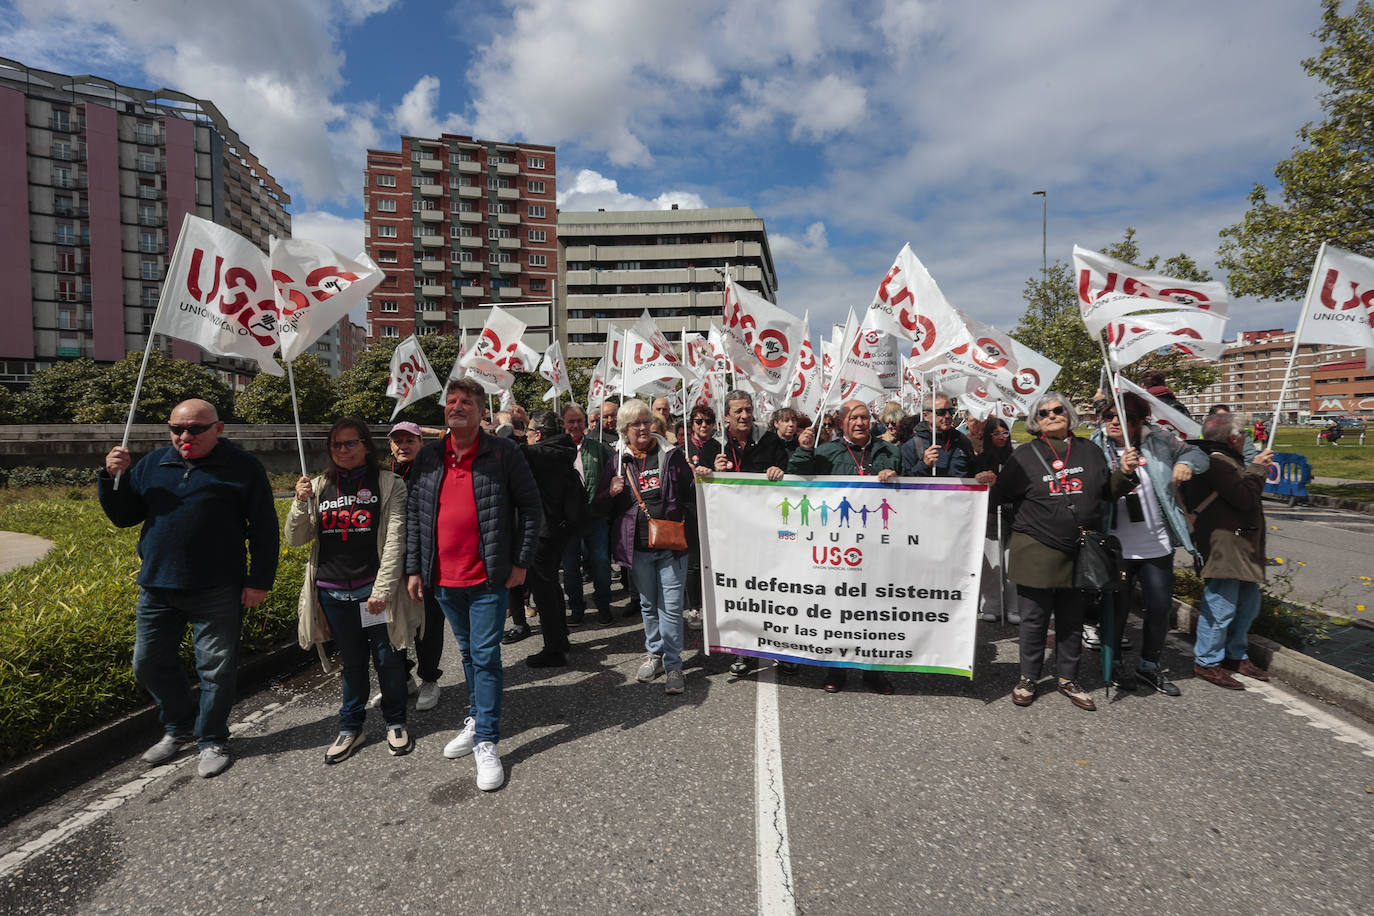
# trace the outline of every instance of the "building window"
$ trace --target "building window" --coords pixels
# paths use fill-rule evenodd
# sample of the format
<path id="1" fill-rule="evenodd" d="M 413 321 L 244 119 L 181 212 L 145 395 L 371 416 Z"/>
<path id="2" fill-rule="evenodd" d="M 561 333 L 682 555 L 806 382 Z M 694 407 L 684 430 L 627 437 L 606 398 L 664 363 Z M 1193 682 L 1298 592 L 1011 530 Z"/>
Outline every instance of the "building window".
<path id="1" fill-rule="evenodd" d="M 529 241 L 534 242 L 546 242 L 546 232 L 542 229 L 530 229 L 528 235 Z"/>
<path id="2" fill-rule="evenodd" d="M 388 263 L 392 264 L 397 263 L 397 254 L 395 250 L 379 249 L 377 253 L 377 263 Z"/>
<path id="3" fill-rule="evenodd" d="M 395 326 L 380 326 L 380 338 L 399 338 L 399 329 Z"/>
<path id="4" fill-rule="evenodd" d="M 526 160 L 526 164 L 528 168 L 542 170 L 545 168 L 545 161 L 543 157 L 528 156 Z"/>
<path id="5" fill-rule="evenodd" d="M 75 228 L 72 224 L 62 223 L 55 224 L 55 240 L 57 244 L 66 245 L 76 245 L 76 233 Z"/>
<path id="6" fill-rule="evenodd" d="M 546 291 L 547 287 L 547 281 L 543 279 L 530 279 L 530 287 L 531 291 Z"/>
<path id="7" fill-rule="evenodd" d="M 150 172 L 157 171 L 157 159 L 155 155 L 147 153 L 139 153 L 137 156 L 137 168 L 139 171 Z"/>
<path id="8" fill-rule="evenodd" d="M 511 180 L 507 178 L 489 177 L 487 185 L 489 190 L 504 189 L 512 188 Z"/>
<path id="9" fill-rule="evenodd" d="M 528 190 L 532 193 L 545 193 L 546 183 L 542 180 L 532 180 L 528 182 Z"/>
<path id="10" fill-rule="evenodd" d="M 419 148 L 412 148 L 411 153 L 411 158 L 412 162 L 416 162 L 420 161 L 423 157 L 422 152 Z"/>
<path id="11" fill-rule="evenodd" d="M 331 344 L 325 341 L 319 341 L 316 345 L 316 351 L 324 353 L 329 353 L 332 349 Z"/>
<path id="12" fill-rule="evenodd" d="M 380 225 L 375 228 L 377 228 L 377 234 L 379 237 L 390 238 L 398 238 L 397 226 Z"/>
<path id="13" fill-rule="evenodd" d="M 53 186 L 60 188 L 70 188 L 74 186 L 72 169 L 67 167 L 54 167 L 53 172 Z"/>
<path id="14" fill-rule="evenodd" d="M 71 310 L 59 310 L 58 315 L 58 328 L 61 330 L 79 330 L 79 320 L 76 312 Z"/>
<path id="15" fill-rule="evenodd" d="M 76 255 L 74 251 L 59 251 L 57 254 L 57 269 L 59 272 L 76 273 Z"/>
<path id="16" fill-rule="evenodd" d="M 78 300 L 78 288 L 75 279 L 62 279 L 57 281 L 57 297 L 58 301 L 74 302 Z"/>
<path id="17" fill-rule="evenodd" d="M 55 159 L 69 161 L 73 159 L 73 151 L 71 143 L 67 141 L 58 140 L 54 140 L 51 145 L 51 156 Z"/>
<path id="18" fill-rule="evenodd" d="M 546 214 L 546 208 L 542 205 L 530 205 L 528 208 L 528 216 L 535 218 L 543 218 Z"/>
<path id="19" fill-rule="evenodd" d="M 143 287 L 141 293 L 141 304 L 146 308 L 155 308 L 159 302 L 159 290 L 155 287 Z"/>
<path id="20" fill-rule="evenodd" d="M 53 130 L 65 132 L 72 132 L 70 114 L 69 110 L 53 108 L 51 125 Z"/>
<path id="21" fill-rule="evenodd" d="M 160 271 L 158 263 L 154 261 L 143 260 L 140 266 L 140 278 L 144 280 L 150 280 L 155 281 L 160 279 Z"/>
<path id="22" fill-rule="evenodd" d="M 163 248 L 157 232 L 152 232 L 144 231 L 140 233 L 140 251 L 144 253 L 161 253 Z"/>
<path id="23" fill-rule="evenodd" d="M 396 176 L 388 174 L 378 174 L 376 177 L 376 182 L 379 187 L 396 187 Z"/>
<path id="24" fill-rule="evenodd" d="M 397 208 L 396 199 L 378 199 L 376 209 L 380 212 L 396 212 Z"/>
<path id="25" fill-rule="evenodd" d="M 529 266 L 534 267 L 543 267 L 547 266 L 547 259 L 545 254 L 529 254 Z"/>
<path id="26" fill-rule="evenodd" d="M 488 229 L 488 239 L 494 239 L 511 238 L 511 229 L 504 227 L 493 227 Z"/>
<path id="27" fill-rule="evenodd" d="M 398 304 L 396 300 L 379 300 L 379 311 L 383 313 L 394 313 L 398 312 Z"/>

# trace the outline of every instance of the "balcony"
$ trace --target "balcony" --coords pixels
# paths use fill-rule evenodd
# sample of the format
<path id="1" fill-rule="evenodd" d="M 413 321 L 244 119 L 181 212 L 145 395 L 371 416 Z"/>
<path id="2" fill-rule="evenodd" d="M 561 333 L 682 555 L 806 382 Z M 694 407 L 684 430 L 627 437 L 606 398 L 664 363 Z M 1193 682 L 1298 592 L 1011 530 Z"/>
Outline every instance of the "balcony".
<path id="1" fill-rule="evenodd" d="M 506 225 L 518 225 L 520 222 L 520 218 L 518 214 L 514 213 L 500 213 L 498 216 L 498 223 Z"/>
<path id="2" fill-rule="evenodd" d="M 465 261 L 461 261 L 460 268 L 463 273 L 480 273 L 483 269 L 483 264 L 478 261 Z"/>
<path id="3" fill-rule="evenodd" d="M 147 200 L 161 200 L 163 193 L 161 189 L 155 187 L 139 186 L 138 191 L 138 197 Z"/>
<path id="4" fill-rule="evenodd" d="M 441 272 L 444 268 L 444 261 L 427 258 L 421 261 L 421 269 L 427 273 L 436 273 Z"/>
<path id="5" fill-rule="evenodd" d="M 473 186 L 462 186 L 457 188 L 457 193 L 460 198 L 467 199 L 479 199 L 482 195 L 481 187 Z"/>
<path id="6" fill-rule="evenodd" d="M 441 185 L 434 183 L 424 183 L 419 186 L 419 192 L 422 196 L 435 197 L 441 197 L 443 193 L 443 189 Z"/>
<path id="7" fill-rule="evenodd" d="M 418 213 L 420 219 L 424 222 L 442 222 L 444 218 L 443 211 L 439 210 L 423 210 Z"/>
<path id="8" fill-rule="evenodd" d="M 501 249 L 513 249 L 518 250 L 521 246 L 520 240 L 516 238 L 502 238 L 498 240 L 498 244 Z"/>
<path id="9" fill-rule="evenodd" d="M 496 174 L 504 176 L 512 176 L 520 174 L 518 164 L 512 163 L 496 163 Z"/>
<path id="10" fill-rule="evenodd" d="M 421 235 L 419 238 L 421 246 L 428 248 L 439 248 L 444 247 L 445 239 L 440 235 Z"/>
<path id="11" fill-rule="evenodd" d="M 459 289 L 460 295 L 465 298 L 473 298 L 483 296 L 484 292 L 484 286 L 480 284 L 464 284 Z"/>
<path id="12" fill-rule="evenodd" d="M 518 274 L 521 270 L 521 266 L 519 262 L 511 261 L 509 262 L 503 262 L 498 265 L 499 272 L 503 274 Z"/>
<path id="13" fill-rule="evenodd" d="M 523 293 L 518 287 L 501 287 L 499 290 L 499 295 L 501 299 L 518 299 L 522 297 Z"/>
<path id="14" fill-rule="evenodd" d="M 441 284 L 425 283 L 420 289 L 421 294 L 428 297 L 441 298 L 447 294 L 447 289 Z"/>
<path id="15" fill-rule="evenodd" d="M 478 162 L 465 160 L 457 162 L 456 167 L 457 171 L 467 174 L 480 174 L 481 170 L 481 166 Z"/>
<path id="16" fill-rule="evenodd" d="M 418 163 L 420 170 L 428 172 L 442 171 L 442 164 L 439 159 L 429 158 L 421 158 Z"/>
<path id="17" fill-rule="evenodd" d="M 155 227 L 161 227 L 167 222 L 163 216 L 154 214 L 155 215 L 140 215 L 138 222 L 140 226 Z"/>
<path id="18" fill-rule="evenodd" d="M 497 198 L 503 200 L 514 200 L 519 199 L 519 193 L 518 189 L 512 188 L 497 188 Z"/>
<path id="19" fill-rule="evenodd" d="M 474 224 L 479 223 L 483 220 L 481 213 L 473 211 L 458 212 L 458 220 L 463 223 Z"/>

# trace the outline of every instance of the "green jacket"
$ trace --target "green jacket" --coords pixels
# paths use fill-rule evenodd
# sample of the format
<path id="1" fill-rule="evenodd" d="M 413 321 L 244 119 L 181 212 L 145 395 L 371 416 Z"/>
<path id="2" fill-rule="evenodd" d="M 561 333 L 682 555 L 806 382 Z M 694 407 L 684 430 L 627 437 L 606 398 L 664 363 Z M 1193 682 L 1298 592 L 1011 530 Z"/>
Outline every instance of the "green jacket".
<path id="1" fill-rule="evenodd" d="M 805 449 L 798 446 L 789 459 L 786 469 L 787 473 L 809 476 L 842 475 L 859 475 L 858 458 L 863 460 L 863 474 L 874 475 L 883 470 L 890 469 L 902 475 L 902 461 L 897 447 L 883 439 L 872 438 L 862 450 L 841 440 L 832 440 L 813 449 Z"/>

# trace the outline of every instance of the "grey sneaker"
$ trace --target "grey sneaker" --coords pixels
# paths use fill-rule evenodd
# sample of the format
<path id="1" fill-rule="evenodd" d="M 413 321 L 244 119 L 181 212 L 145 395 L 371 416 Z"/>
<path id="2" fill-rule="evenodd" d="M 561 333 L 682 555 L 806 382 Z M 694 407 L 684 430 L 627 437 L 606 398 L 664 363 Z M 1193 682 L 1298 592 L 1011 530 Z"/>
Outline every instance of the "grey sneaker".
<path id="1" fill-rule="evenodd" d="M 198 770 L 199 776 L 203 778 L 210 778 L 223 772 L 230 765 L 230 759 L 226 747 L 222 745 L 210 745 L 200 750 Z"/>
<path id="2" fill-rule="evenodd" d="M 186 744 L 193 740 L 192 736 L 184 734 L 165 734 L 159 741 L 142 754 L 142 760 L 151 765 L 157 765 L 165 762 L 176 756 Z"/>
<path id="3" fill-rule="evenodd" d="M 436 681 L 422 681 L 419 688 L 416 705 L 416 711 L 426 711 L 434 709 L 438 705 L 440 694 L 440 688 Z"/>
<path id="4" fill-rule="evenodd" d="M 656 655 L 650 654 L 645 659 L 639 667 L 636 673 L 636 680 L 642 683 L 648 683 L 652 681 L 664 671 L 661 657 Z"/>
<path id="5" fill-rule="evenodd" d="M 664 692 L 668 695 L 679 695 L 683 693 L 685 688 L 685 680 L 683 671 L 679 669 L 666 671 Z"/>

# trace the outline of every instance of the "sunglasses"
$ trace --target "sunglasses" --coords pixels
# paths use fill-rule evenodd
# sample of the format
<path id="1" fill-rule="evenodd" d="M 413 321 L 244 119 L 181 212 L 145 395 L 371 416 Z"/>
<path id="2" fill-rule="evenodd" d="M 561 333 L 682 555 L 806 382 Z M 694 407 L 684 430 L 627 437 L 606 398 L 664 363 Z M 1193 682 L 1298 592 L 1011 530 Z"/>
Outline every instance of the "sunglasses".
<path id="1" fill-rule="evenodd" d="M 330 447 L 336 451 L 349 450 L 358 446 L 362 443 L 360 439 L 350 439 L 348 440 L 339 440 L 330 443 Z"/>
<path id="2" fill-rule="evenodd" d="M 1010 436 L 1010 431 L 1006 429 L 996 429 L 992 431 L 991 435 L 996 436 Z"/>
<path id="3" fill-rule="evenodd" d="M 1043 408 L 1037 411 L 1037 418 L 1044 419 L 1052 416 L 1058 416 L 1066 414 L 1066 408 L 1062 405 L 1058 405 L 1050 408 Z"/>
<path id="4" fill-rule="evenodd" d="M 1102 417 L 1103 421 L 1108 421 L 1117 420 L 1118 414 L 1114 411 L 1105 412 Z M 1128 423 L 1137 423 L 1142 422 L 1143 418 L 1139 416 L 1130 414 L 1128 413 L 1126 418 Z"/>
<path id="5" fill-rule="evenodd" d="M 707 425 L 713 425 L 715 421 L 708 418 L 699 417 L 691 419 L 694 424 Z"/>
<path id="6" fill-rule="evenodd" d="M 934 414 L 940 417 L 951 416 L 955 413 L 955 408 L 938 408 L 934 410 Z"/>
<path id="7" fill-rule="evenodd" d="M 198 436 L 213 428 L 216 423 L 183 425 L 169 423 L 168 427 L 172 435 L 179 436 L 188 432 L 192 435 Z"/>

